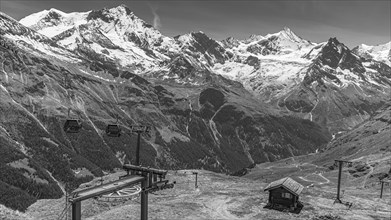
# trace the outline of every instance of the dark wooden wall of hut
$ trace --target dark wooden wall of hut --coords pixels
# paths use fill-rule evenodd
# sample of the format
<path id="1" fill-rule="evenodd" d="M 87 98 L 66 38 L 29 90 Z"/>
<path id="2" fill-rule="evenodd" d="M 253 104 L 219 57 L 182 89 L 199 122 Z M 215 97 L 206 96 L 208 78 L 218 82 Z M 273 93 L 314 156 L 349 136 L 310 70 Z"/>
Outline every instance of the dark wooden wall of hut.
<path id="1" fill-rule="evenodd" d="M 296 195 L 293 194 L 289 192 L 289 191 L 282 187 L 280 187 L 269 191 L 270 195 L 269 197 L 270 201 L 268 202 L 276 204 L 280 204 L 287 207 L 294 206 L 295 206 L 296 201 L 298 200 Z M 282 197 L 283 192 L 284 193 L 288 193 L 290 194 L 292 198 L 290 199 Z"/>

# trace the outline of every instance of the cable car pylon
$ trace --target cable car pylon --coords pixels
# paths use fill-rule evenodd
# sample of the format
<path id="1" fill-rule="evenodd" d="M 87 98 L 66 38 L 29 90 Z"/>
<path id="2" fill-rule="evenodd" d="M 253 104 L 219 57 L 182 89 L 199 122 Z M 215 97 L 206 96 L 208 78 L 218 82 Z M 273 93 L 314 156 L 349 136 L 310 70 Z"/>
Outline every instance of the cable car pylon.
<path id="1" fill-rule="evenodd" d="M 349 202 L 345 202 L 345 203 L 341 201 L 340 196 L 341 180 L 342 169 L 343 163 L 345 163 L 349 165 L 353 164 L 352 163 L 351 161 L 337 160 L 335 160 L 335 164 L 338 164 L 339 167 L 338 178 L 337 192 L 337 196 L 334 202 L 335 203 L 340 203 L 349 206 L 349 209 L 352 205 L 353 204 Z"/>

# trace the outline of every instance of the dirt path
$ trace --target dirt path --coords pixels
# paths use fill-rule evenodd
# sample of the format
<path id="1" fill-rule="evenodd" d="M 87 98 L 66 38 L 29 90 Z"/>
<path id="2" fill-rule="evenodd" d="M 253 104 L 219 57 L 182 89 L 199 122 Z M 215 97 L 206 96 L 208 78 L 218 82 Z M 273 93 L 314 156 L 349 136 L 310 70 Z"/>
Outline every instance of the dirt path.
<path id="1" fill-rule="evenodd" d="M 302 169 L 301 167 L 307 165 L 312 166 L 316 168 L 325 169 L 324 167 L 321 167 L 317 165 L 311 163 L 303 162 L 305 163 L 301 163 L 297 162 L 292 156 L 293 163 L 287 166 L 278 166 L 280 165 L 273 166 L 269 166 L 261 168 L 263 169 L 280 168 L 290 168 L 294 167 L 299 169 L 299 171 L 303 171 L 303 167 Z M 308 170 L 312 168 L 307 168 L 309 169 L 305 169 L 304 170 Z"/>
<path id="2" fill-rule="evenodd" d="M 330 183 L 330 180 L 322 175 L 322 173 L 317 174 L 324 179 L 327 181 L 323 183 L 320 183 L 320 185 Z"/>
<path id="3" fill-rule="evenodd" d="M 322 173 L 318 173 L 314 172 L 315 173 L 307 174 L 306 176 L 302 177 L 302 176 L 297 177 L 307 182 L 313 182 L 319 184 L 317 185 L 321 185 L 326 184 L 330 182 L 330 180 L 322 175 Z M 309 176 L 310 175 L 317 175 L 321 177 L 321 178 L 325 180 L 325 182 L 321 182 L 316 180 L 310 180 L 305 177 Z"/>
<path id="4" fill-rule="evenodd" d="M 365 176 L 362 186 L 362 188 L 364 188 L 367 180 L 369 176 L 373 173 L 374 169 L 371 165 L 371 168 L 369 169 L 371 169 L 369 173 Z"/>
<path id="5" fill-rule="evenodd" d="M 229 199 L 225 199 L 215 200 L 212 202 L 212 210 L 214 210 L 216 215 L 217 219 L 237 219 L 238 217 L 234 215 L 233 215 L 227 210 L 228 206 L 227 204 L 231 199 L 227 198 Z"/>

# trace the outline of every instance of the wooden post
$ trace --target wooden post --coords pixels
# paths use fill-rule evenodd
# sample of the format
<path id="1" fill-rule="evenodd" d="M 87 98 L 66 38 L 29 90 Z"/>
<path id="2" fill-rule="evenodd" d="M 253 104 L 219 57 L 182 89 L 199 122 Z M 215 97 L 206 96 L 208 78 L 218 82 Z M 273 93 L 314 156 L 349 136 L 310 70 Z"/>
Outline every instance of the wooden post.
<path id="1" fill-rule="evenodd" d="M 79 201 L 80 202 L 76 202 L 72 203 L 72 220 L 81 220 L 81 202 Z"/>

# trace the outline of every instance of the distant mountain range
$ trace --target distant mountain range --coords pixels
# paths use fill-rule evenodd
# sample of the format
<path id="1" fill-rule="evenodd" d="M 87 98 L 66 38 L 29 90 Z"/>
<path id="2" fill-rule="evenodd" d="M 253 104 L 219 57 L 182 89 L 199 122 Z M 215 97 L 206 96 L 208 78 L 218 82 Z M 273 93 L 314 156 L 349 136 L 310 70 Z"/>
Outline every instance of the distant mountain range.
<path id="1" fill-rule="evenodd" d="M 277 33 L 264 36 L 254 35 L 244 41 L 231 38 L 218 42 L 202 32 L 194 32 L 174 37 L 165 36 L 138 17 L 126 6 L 122 5 L 114 8 L 85 12 L 65 13 L 55 9 L 39 12 L 17 21 L 0 12 L 0 106 L 2 114 L 0 118 L 0 150 L 4 156 L 0 160 L 0 187 L 10 188 L 2 198 L 24 197 L 25 204 L 17 204 L 21 200 L 3 199 L 0 203 L 23 210 L 36 199 L 59 197 L 62 193 L 61 188 L 65 182 L 72 187 L 121 166 L 124 161 L 135 162 L 135 137 L 128 128 L 135 124 L 149 124 L 153 128 L 151 134 L 142 138 L 141 161 L 143 165 L 172 169 L 187 168 L 201 168 L 221 172 L 232 173 L 254 164 L 310 153 L 325 147 L 331 139 L 365 121 L 384 104 L 390 102 L 389 95 L 391 90 L 390 43 L 373 47 L 362 45 L 351 50 L 335 38 L 319 44 L 302 39 L 287 28 Z M 79 134 L 67 134 L 61 128 L 66 118 L 80 118 L 84 124 Z M 116 118 L 125 132 L 119 139 L 105 136 L 105 125 L 116 122 Z"/>
<path id="2" fill-rule="evenodd" d="M 327 127 L 333 133 L 350 129 L 367 118 L 378 107 L 382 105 L 390 90 L 390 79 L 389 75 L 391 63 L 390 43 L 376 46 L 361 45 L 351 50 L 334 37 L 323 43 L 313 43 L 298 36 L 286 27 L 280 32 L 264 36 L 254 35 L 244 40 L 229 38 L 221 42 L 212 39 L 202 32 L 186 34 L 172 38 L 164 36 L 157 30 L 136 16 L 125 5 L 114 8 L 80 13 L 65 13 L 55 9 L 47 10 L 30 15 L 19 22 L 24 25 L 50 38 L 59 45 L 83 57 L 117 65 L 123 68 L 129 68 L 133 72 L 142 76 L 170 80 L 178 83 L 199 85 L 209 73 L 214 73 L 242 83 L 245 88 L 259 99 L 306 119 L 312 120 Z"/>

